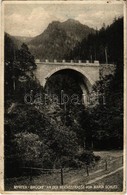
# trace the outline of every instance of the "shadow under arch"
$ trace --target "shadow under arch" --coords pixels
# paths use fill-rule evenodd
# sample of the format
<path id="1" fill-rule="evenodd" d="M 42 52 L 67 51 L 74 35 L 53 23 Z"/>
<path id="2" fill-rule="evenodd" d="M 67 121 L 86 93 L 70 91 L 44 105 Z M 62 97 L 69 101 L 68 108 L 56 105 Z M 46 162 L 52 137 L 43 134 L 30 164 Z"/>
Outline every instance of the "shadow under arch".
<path id="1" fill-rule="evenodd" d="M 89 93 L 90 93 L 92 88 L 92 84 L 89 80 L 86 75 L 85 75 L 79 71 L 74 69 L 68 68 L 61 68 L 63 69 L 55 70 L 54 70 L 49 73 L 45 79 L 44 88 L 45 89 L 49 79 L 50 79 L 54 76 L 58 74 L 66 74 L 66 73 L 70 75 L 71 77 L 75 79 L 76 83 L 77 82 L 81 89 L 82 93 L 83 100 L 85 105 L 86 105 L 89 97 Z"/>

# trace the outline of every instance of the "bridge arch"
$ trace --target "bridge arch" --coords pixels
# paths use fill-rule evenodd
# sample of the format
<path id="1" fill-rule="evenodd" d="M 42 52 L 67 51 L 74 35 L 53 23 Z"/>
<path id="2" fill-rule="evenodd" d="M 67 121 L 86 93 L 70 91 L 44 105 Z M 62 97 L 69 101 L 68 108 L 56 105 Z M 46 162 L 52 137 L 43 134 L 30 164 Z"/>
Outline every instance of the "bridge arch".
<path id="1" fill-rule="evenodd" d="M 93 84 L 93 81 L 92 80 L 86 72 L 85 74 L 83 70 L 79 70 L 79 68 L 75 67 L 71 68 L 73 67 L 67 67 L 69 66 L 65 67 L 58 67 L 52 70 L 50 70 L 50 71 L 46 76 L 45 74 L 45 78 L 43 82 L 43 86 L 44 88 L 47 81 L 47 79 L 51 77 L 53 75 L 61 71 L 62 73 L 62 70 L 72 70 L 70 71 L 74 72 L 78 74 L 83 78 L 84 78 L 84 80 L 89 90 L 90 90 Z"/>
<path id="2" fill-rule="evenodd" d="M 87 104 L 88 99 L 89 95 L 90 92 L 92 88 L 92 84 L 93 84 L 91 80 L 89 80 L 87 74 L 85 74 L 85 76 L 83 71 L 79 71 L 79 69 L 75 68 L 65 67 L 67 68 L 63 67 L 58 67 L 60 68 L 56 68 L 51 71 L 45 76 L 45 80 L 43 84 L 44 88 L 45 87 L 48 81 L 48 79 L 55 75 L 58 75 L 56 74 L 64 72 L 66 71 L 72 75 L 72 77 L 75 77 L 75 81 L 76 79 L 82 91 L 83 96 L 84 104 Z"/>

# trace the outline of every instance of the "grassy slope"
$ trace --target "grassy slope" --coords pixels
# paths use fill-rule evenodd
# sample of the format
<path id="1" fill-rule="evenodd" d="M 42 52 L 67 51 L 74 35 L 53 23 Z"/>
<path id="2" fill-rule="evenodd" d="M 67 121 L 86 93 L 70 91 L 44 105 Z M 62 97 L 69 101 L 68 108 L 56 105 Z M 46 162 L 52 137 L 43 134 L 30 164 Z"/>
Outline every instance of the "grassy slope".
<path id="1" fill-rule="evenodd" d="M 73 186 L 78 185 L 85 185 L 89 181 L 93 179 L 108 173 L 117 169 L 117 168 L 122 166 L 122 160 L 121 155 L 122 157 L 122 151 L 102 151 L 100 152 L 95 152 L 97 156 L 97 153 L 102 157 L 102 159 L 106 159 L 108 160 L 108 170 L 105 170 L 105 168 L 104 161 L 102 160 L 102 164 L 101 161 L 99 164 L 102 166 L 97 166 L 91 170 L 90 169 L 90 174 L 88 177 L 85 169 L 76 170 L 72 170 L 64 172 L 64 185 L 69 185 Z M 35 176 L 33 177 L 31 183 L 29 177 L 16 178 L 8 179 L 7 182 L 7 190 L 13 190 L 13 186 L 16 185 L 28 185 L 26 186 L 32 185 L 36 185 L 34 186 L 41 185 L 53 185 L 51 186 L 55 185 L 57 186 L 61 185 L 61 180 L 60 173 L 54 173 L 50 174 L 44 174 L 37 176 Z M 123 175 L 122 171 L 118 171 L 120 172 L 115 173 L 110 176 L 108 176 L 92 184 L 92 186 L 97 185 L 103 184 L 106 185 L 110 184 L 111 185 L 115 185 L 119 186 L 117 188 L 112 190 L 113 191 L 122 191 L 122 185 Z M 111 191 L 111 189 L 93 189 L 92 187 L 92 190 L 84 189 L 84 191 Z M 110 164 L 109 162 L 110 160 Z"/>

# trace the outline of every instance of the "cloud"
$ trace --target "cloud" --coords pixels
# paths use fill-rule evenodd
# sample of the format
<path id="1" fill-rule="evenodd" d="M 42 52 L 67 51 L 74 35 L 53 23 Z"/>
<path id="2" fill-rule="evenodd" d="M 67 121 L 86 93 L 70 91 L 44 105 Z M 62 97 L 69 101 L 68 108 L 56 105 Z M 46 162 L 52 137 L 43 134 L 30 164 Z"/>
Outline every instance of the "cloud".
<path id="1" fill-rule="evenodd" d="M 122 7 L 118 6 L 104 6 L 99 5 L 99 6 L 84 5 L 72 5 L 74 4 L 66 5 L 47 5 L 28 5 L 26 6 L 25 4 L 21 5 L 20 4 L 15 6 L 10 6 L 6 7 L 5 16 L 5 31 L 12 35 L 23 36 L 35 36 L 41 33 L 47 28 L 48 24 L 54 20 L 58 20 L 58 21 L 62 22 L 70 18 L 76 19 L 82 23 L 94 28 L 101 28 L 103 23 L 107 24 L 105 25 L 111 24 L 114 18 L 119 16 L 122 15 Z"/>
<path id="2" fill-rule="evenodd" d="M 19 13 L 14 13 L 8 16 L 5 16 L 5 31 L 6 31 L 13 35 L 18 35 L 20 34 L 22 36 L 34 36 L 38 34 L 39 34 L 44 31 L 50 22 L 54 20 L 65 21 L 66 18 L 67 20 L 67 17 L 61 15 L 55 14 L 51 12 L 50 13 L 45 10 L 42 8 L 37 8 L 33 9 L 30 15 L 23 14 Z"/>
<path id="3" fill-rule="evenodd" d="M 29 34 L 31 36 L 37 35 L 38 32 L 38 34 L 41 33 L 47 26 L 47 25 L 51 20 L 51 15 L 49 15 L 43 8 L 39 8 L 37 9 L 33 9 L 30 15 L 22 14 L 18 13 L 10 15 L 5 17 L 5 30 L 10 32 L 10 34 L 15 34 L 15 35 L 19 34 L 23 35 L 27 35 Z"/>
<path id="4" fill-rule="evenodd" d="M 76 17 L 76 20 L 78 20 L 82 23 L 91 27 L 100 29 L 102 26 L 104 22 L 106 25 L 110 25 L 113 21 L 114 18 L 117 17 L 115 18 L 122 16 L 122 14 L 114 10 L 112 11 L 113 10 L 107 12 L 109 13 L 104 12 L 106 11 L 100 11 L 93 13 L 89 12 L 80 14 Z"/>

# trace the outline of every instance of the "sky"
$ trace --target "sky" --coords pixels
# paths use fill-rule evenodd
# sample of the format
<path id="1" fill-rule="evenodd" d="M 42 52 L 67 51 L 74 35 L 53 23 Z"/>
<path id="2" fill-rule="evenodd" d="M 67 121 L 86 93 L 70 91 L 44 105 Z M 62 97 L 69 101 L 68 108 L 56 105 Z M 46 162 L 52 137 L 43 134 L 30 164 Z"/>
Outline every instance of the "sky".
<path id="1" fill-rule="evenodd" d="M 112 4 L 108 3 L 104 4 L 92 4 L 70 3 L 60 4 L 54 2 L 50 3 L 51 4 L 45 2 L 45 4 L 30 4 L 26 3 L 20 4 L 5 4 L 4 11 L 4 20 L 5 32 L 9 33 L 11 35 L 18 36 L 22 36 L 33 37 L 38 35 L 42 33 L 52 21 L 58 21 L 63 22 L 70 18 L 73 19 L 78 20 L 79 22 L 95 29 L 100 29 L 104 22 L 106 25 L 110 25 L 115 17 L 117 18 L 123 16 L 123 5 L 121 4 Z"/>

